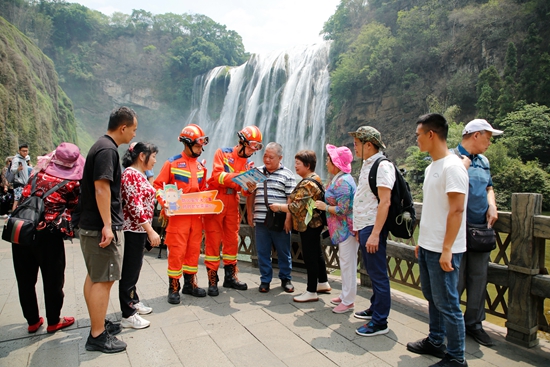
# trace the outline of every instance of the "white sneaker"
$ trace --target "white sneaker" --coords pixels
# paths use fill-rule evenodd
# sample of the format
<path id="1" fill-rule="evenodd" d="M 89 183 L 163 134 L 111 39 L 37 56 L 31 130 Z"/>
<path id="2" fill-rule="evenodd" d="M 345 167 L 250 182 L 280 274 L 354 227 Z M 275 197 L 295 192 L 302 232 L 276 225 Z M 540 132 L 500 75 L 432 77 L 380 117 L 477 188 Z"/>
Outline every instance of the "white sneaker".
<path id="1" fill-rule="evenodd" d="M 125 328 L 129 328 L 140 329 L 146 328 L 150 326 L 150 321 L 148 321 L 144 319 L 137 313 L 135 313 L 135 314 L 127 318 L 122 318 L 121 322 L 121 326 Z"/>
<path id="2" fill-rule="evenodd" d="M 332 289 L 327 281 L 322 283 L 318 283 L 317 286 L 317 292 L 320 293 L 330 293 L 330 292 Z"/>
<path id="3" fill-rule="evenodd" d="M 146 306 L 141 302 L 139 302 L 134 305 L 134 306 L 137 311 L 140 315 L 145 315 L 149 314 L 154 310 L 150 307 Z"/>
<path id="4" fill-rule="evenodd" d="M 314 302 L 319 300 L 319 298 L 316 292 L 310 292 L 306 291 L 301 295 L 293 298 L 294 301 L 297 302 Z"/>

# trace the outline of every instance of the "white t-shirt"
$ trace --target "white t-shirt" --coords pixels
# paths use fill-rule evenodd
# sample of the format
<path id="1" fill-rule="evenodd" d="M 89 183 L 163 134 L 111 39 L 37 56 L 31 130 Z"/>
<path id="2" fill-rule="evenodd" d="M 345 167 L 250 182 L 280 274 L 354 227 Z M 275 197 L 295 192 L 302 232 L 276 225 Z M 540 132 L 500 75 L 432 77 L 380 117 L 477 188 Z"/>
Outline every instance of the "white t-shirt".
<path id="1" fill-rule="evenodd" d="M 449 154 L 446 157 L 433 162 L 426 168 L 423 189 L 423 204 L 418 243 L 421 247 L 427 250 L 441 253 L 446 230 L 446 223 L 449 210 L 449 200 L 447 194 L 453 192 L 465 194 L 464 209 L 460 228 L 452 248 L 452 253 L 462 253 L 466 251 L 466 207 L 469 181 L 467 172 L 461 160 L 455 154 Z"/>
<path id="2" fill-rule="evenodd" d="M 378 200 L 372 192 L 370 188 L 368 177 L 372 166 L 377 159 L 384 156 L 380 152 L 363 161 L 353 204 L 353 228 L 355 232 L 369 226 L 373 226 L 376 220 L 378 205 Z M 395 182 L 395 170 L 393 164 L 388 161 L 382 161 L 378 166 L 376 182 L 376 187 L 384 187 L 392 189 Z"/>

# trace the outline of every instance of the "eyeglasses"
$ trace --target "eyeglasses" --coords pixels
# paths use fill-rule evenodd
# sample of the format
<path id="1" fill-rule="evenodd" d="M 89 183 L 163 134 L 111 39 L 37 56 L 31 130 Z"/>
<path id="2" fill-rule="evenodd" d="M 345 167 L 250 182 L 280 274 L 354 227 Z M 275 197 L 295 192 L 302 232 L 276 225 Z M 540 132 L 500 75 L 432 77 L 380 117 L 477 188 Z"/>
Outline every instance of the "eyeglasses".
<path id="1" fill-rule="evenodd" d="M 198 145 L 207 145 L 209 141 L 209 138 L 207 136 L 203 136 L 195 139 L 194 143 Z"/>
<path id="2" fill-rule="evenodd" d="M 256 151 L 261 150 L 263 148 L 263 144 L 261 142 L 253 141 L 248 141 L 246 144 L 252 149 Z"/>

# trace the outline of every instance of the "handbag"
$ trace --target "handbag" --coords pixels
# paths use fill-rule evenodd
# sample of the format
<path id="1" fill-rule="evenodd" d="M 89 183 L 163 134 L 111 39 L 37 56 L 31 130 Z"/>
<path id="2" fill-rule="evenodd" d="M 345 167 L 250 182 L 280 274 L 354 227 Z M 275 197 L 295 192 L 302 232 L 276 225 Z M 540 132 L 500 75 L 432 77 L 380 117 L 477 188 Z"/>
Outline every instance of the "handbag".
<path id="1" fill-rule="evenodd" d="M 270 209 L 267 199 L 267 179 L 264 183 L 264 200 L 267 210 L 266 217 L 264 221 L 265 226 L 270 230 L 274 231 L 279 232 L 283 231 L 286 218 L 286 213 L 282 212 L 275 212 Z"/>
<path id="2" fill-rule="evenodd" d="M 466 226 L 467 228 L 467 250 L 471 252 L 490 252 L 496 248 L 496 236 L 495 232 L 493 228 L 488 228 L 487 223 L 481 224 L 473 224 L 467 222 Z"/>

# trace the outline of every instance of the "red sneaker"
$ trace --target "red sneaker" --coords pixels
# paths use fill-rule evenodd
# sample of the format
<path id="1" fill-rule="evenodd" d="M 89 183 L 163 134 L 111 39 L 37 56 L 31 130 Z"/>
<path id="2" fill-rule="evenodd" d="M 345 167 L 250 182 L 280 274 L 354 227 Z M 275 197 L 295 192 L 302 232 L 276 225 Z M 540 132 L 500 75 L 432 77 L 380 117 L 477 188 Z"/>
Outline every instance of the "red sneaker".
<path id="1" fill-rule="evenodd" d="M 28 328 L 28 332 L 31 333 L 36 333 L 37 331 L 44 322 L 44 321 L 43 317 L 40 317 L 38 322 L 32 325 L 29 325 Z"/>
<path id="2" fill-rule="evenodd" d="M 56 324 L 47 326 L 47 332 L 49 333 L 53 333 L 63 328 L 65 328 L 73 324 L 75 320 L 74 317 L 70 317 L 66 316 L 67 317 L 62 317 L 60 322 Z"/>

